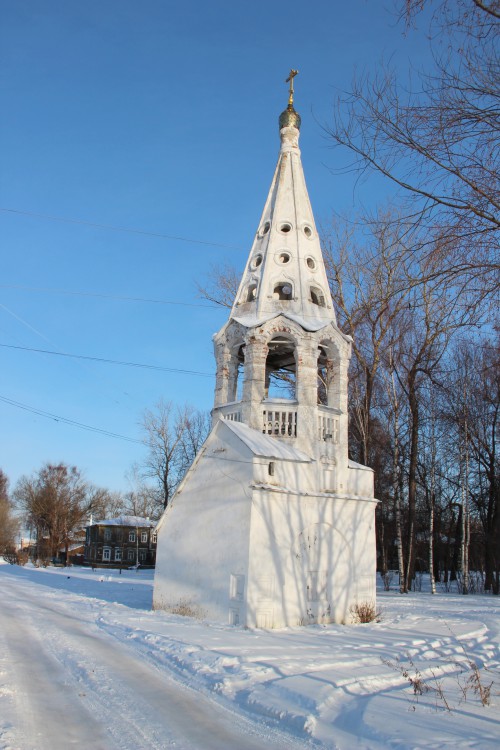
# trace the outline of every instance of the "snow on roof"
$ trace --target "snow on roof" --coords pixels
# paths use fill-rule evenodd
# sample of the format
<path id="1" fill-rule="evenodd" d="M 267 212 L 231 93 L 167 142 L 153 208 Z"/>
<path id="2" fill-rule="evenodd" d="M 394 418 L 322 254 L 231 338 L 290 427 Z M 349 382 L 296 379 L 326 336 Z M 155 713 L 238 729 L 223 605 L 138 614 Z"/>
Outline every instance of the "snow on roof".
<path id="1" fill-rule="evenodd" d="M 327 326 L 332 322 L 328 319 L 324 319 L 307 317 L 307 319 L 299 315 L 290 313 L 286 311 L 280 310 L 270 312 L 266 314 L 262 314 L 258 316 L 252 313 L 239 316 L 233 316 L 234 320 L 244 326 L 249 328 L 257 326 L 280 315 L 297 323 L 306 330 L 311 331 L 316 331 Z"/>
<path id="2" fill-rule="evenodd" d="M 348 468 L 357 469 L 373 472 L 374 470 L 371 468 L 364 465 L 358 463 L 349 459 L 348 462 Z"/>
<path id="3" fill-rule="evenodd" d="M 152 527 L 156 524 L 148 518 L 146 518 L 128 515 L 122 515 L 115 518 L 96 521 L 91 525 L 118 526 L 143 527 Z"/>
<path id="4" fill-rule="evenodd" d="M 70 544 L 68 547 L 68 552 L 72 552 L 85 546 L 83 541 L 81 541 L 83 542 Z M 64 544 L 59 547 L 59 551 L 62 552 L 66 551 L 66 548 Z"/>
<path id="5" fill-rule="evenodd" d="M 268 436 L 242 423 L 227 420 L 220 421 L 229 429 L 256 455 L 268 458 L 274 458 L 288 461 L 311 462 L 311 457 L 280 440 L 274 437 Z"/>

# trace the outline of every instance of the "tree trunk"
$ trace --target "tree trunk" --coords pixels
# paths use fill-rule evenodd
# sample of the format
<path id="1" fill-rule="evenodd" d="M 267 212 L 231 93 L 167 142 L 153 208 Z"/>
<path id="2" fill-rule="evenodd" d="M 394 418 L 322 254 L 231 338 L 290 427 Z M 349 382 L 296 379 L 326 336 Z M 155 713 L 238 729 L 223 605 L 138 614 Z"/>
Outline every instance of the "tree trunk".
<path id="1" fill-rule="evenodd" d="M 435 594 L 436 590 L 434 570 L 434 528 L 435 506 L 435 499 L 433 483 L 431 479 L 431 489 L 429 501 L 430 505 L 429 516 L 429 564 L 430 584 L 431 594 Z"/>
<path id="2" fill-rule="evenodd" d="M 411 420 L 410 441 L 410 454 L 408 474 L 408 525 L 406 541 L 406 565 L 404 583 L 405 591 L 409 591 L 414 576 L 415 558 L 415 534 L 416 512 L 417 474 L 418 452 L 419 420 L 419 405 L 416 390 L 415 371 L 412 369 L 409 374 L 408 379 L 408 396 Z"/>

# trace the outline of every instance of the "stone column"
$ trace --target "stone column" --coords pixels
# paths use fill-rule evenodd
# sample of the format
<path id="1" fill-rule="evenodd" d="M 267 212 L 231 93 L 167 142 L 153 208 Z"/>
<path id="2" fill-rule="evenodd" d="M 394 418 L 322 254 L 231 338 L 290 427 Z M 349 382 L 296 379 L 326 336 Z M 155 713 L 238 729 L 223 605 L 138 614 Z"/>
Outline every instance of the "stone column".
<path id="1" fill-rule="evenodd" d="M 298 403 L 297 412 L 297 446 L 306 452 L 310 453 L 313 446 L 317 441 L 317 390 L 318 386 L 317 357 L 317 347 L 315 341 L 306 340 L 297 346 L 298 367 L 297 380 L 297 399 Z"/>
<path id="2" fill-rule="evenodd" d="M 242 421 L 251 427 L 257 430 L 262 431 L 263 420 L 262 415 L 263 408 L 262 403 L 265 393 L 265 371 L 268 348 L 266 342 L 258 338 L 255 334 L 251 334 L 246 342 L 243 388 L 242 399 Z"/>
<path id="3" fill-rule="evenodd" d="M 214 400 L 214 410 L 227 403 L 229 399 L 229 382 L 231 359 L 231 353 L 225 341 L 215 343 L 216 369 L 216 378 Z"/>

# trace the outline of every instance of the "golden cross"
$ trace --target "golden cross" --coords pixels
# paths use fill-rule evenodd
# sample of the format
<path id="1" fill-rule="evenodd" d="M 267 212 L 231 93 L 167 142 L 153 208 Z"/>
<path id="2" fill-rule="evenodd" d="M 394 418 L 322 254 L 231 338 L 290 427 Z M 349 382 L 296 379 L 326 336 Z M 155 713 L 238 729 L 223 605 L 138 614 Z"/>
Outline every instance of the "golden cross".
<path id="1" fill-rule="evenodd" d="M 290 107 L 293 105 L 294 85 L 294 77 L 298 74 L 298 70 L 291 69 L 289 76 L 286 80 L 287 84 L 289 81 L 289 99 L 288 104 Z"/>

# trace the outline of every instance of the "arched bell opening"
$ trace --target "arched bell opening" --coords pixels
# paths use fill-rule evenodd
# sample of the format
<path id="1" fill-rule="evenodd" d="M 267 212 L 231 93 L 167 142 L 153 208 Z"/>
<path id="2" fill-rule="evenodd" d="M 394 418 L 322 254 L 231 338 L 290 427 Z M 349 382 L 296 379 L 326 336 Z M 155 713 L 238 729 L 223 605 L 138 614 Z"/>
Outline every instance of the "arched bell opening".
<path id="1" fill-rule="evenodd" d="M 282 336 L 277 336 L 269 341 L 265 373 L 265 397 L 271 399 L 276 398 L 294 400 L 296 399 L 297 386 L 297 374 L 296 347 L 294 342 Z"/>
<path id="2" fill-rule="evenodd" d="M 332 406 L 333 394 L 334 368 L 334 363 L 327 344 L 321 344 L 318 349 L 317 370 L 317 402 L 319 405 Z"/>
<path id="3" fill-rule="evenodd" d="M 280 282 L 274 285 L 273 292 L 273 299 L 281 301 L 293 300 L 293 285 L 289 282 Z"/>

